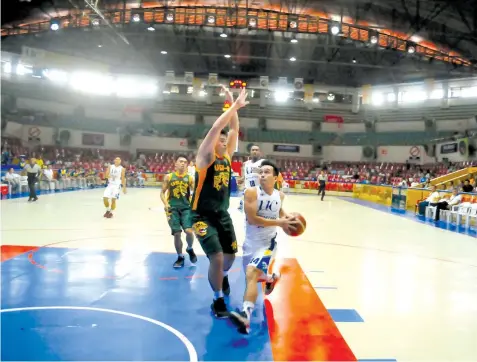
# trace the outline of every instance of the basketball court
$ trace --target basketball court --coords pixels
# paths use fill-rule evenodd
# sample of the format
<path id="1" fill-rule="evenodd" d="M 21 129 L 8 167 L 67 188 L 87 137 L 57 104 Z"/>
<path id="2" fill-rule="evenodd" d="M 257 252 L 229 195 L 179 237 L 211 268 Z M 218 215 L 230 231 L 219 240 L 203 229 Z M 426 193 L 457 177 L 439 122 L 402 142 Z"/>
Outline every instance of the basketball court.
<path id="1" fill-rule="evenodd" d="M 194 244 L 199 257 L 197 265 L 178 270 L 171 268 L 175 258 L 173 241 L 161 206 L 158 189 L 129 189 L 127 195 L 121 196 L 113 219 L 103 219 L 102 189 L 42 195 L 37 203 L 27 203 L 25 198 L 2 201 L 1 328 L 1 360 L 237 360 L 343 360 L 415 361 L 474 360 L 477 355 L 477 242 L 475 237 L 444 230 L 339 198 L 327 197 L 323 203 L 315 196 L 288 195 L 285 201 L 285 210 L 302 212 L 308 223 L 306 233 L 296 238 L 282 237 L 276 267 L 282 272 L 282 279 L 272 294 L 254 311 L 251 336 L 239 335 L 229 321 L 213 319 L 210 310 L 212 294 L 206 278 L 208 262 L 199 245 Z M 230 274 L 232 292 L 227 302 L 231 309 L 241 307 L 244 288 L 244 276 L 239 255 Z M 243 242 L 243 214 L 236 210 L 238 199 L 234 197 L 231 208 L 239 243 Z"/>

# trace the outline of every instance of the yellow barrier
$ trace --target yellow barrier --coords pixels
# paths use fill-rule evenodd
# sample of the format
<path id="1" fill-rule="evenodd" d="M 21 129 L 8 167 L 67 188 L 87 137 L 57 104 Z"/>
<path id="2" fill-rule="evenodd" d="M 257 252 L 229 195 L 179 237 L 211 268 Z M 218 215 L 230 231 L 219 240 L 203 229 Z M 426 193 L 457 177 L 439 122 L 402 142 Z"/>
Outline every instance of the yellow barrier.
<path id="1" fill-rule="evenodd" d="M 422 200 L 426 198 L 430 195 L 430 191 L 425 189 L 416 189 L 411 188 L 407 189 L 407 195 L 406 208 L 413 211 L 415 210 L 415 206 L 417 202 Z"/>
<path id="2" fill-rule="evenodd" d="M 353 197 L 355 198 L 380 204 L 382 205 L 391 206 L 392 202 L 392 186 L 381 186 L 361 184 L 355 184 L 353 187 Z M 428 197 L 431 191 L 422 189 L 404 189 L 407 193 L 406 209 L 414 211 L 417 202 Z"/>
<path id="3" fill-rule="evenodd" d="M 468 168 L 462 169 L 442 176 L 432 179 L 431 182 L 432 185 L 439 185 L 448 183 L 449 181 L 458 180 L 469 177 L 471 175 L 477 172 L 477 168 L 475 167 L 470 167 Z"/>
<path id="4" fill-rule="evenodd" d="M 362 184 L 353 184 L 353 197 L 359 199 L 376 203 L 388 206 L 391 206 L 392 196 L 392 186 L 381 186 Z"/>

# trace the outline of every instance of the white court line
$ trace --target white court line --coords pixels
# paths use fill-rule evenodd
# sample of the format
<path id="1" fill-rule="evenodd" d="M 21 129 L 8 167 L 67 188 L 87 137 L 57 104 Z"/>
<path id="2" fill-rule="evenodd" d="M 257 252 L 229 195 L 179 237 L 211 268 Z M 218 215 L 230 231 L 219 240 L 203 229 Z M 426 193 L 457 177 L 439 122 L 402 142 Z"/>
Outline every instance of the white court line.
<path id="1" fill-rule="evenodd" d="M 122 315 L 141 320 L 154 324 L 163 328 L 167 330 L 176 336 L 185 346 L 189 354 L 190 362 L 198 362 L 198 356 L 196 351 L 193 345 L 182 333 L 170 326 L 166 324 L 148 317 L 126 312 L 108 309 L 100 308 L 89 307 L 67 306 L 45 306 L 43 307 L 25 307 L 21 308 L 1 309 L 0 313 L 18 312 L 32 310 L 85 310 L 109 313 Z"/>

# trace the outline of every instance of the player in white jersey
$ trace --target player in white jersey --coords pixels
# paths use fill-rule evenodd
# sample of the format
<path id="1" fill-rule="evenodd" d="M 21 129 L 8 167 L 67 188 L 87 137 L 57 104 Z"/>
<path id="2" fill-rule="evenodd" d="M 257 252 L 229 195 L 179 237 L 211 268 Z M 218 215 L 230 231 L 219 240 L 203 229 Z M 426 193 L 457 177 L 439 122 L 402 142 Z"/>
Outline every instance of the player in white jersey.
<path id="1" fill-rule="evenodd" d="M 116 209 L 116 201 L 119 197 L 120 192 L 122 187 L 123 193 L 126 194 L 126 183 L 125 168 L 121 164 L 121 159 L 117 156 L 114 161 L 114 164 L 109 166 L 106 172 L 105 178 L 108 183 L 103 195 L 103 201 L 106 208 L 106 212 L 103 216 L 110 219 L 113 215 L 111 211 Z M 111 203 L 110 205 L 109 199 L 111 199 Z"/>
<path id="2" fill-rule="evenodd" d="M 259 174 L 260 166 L 263 160 L 260 158 L 261 154 L 260 148 L 256 145 L 252 145 L 250 149 L 250 159 L 244 162 L 242 170 L 243 179 L 244 183 L 244 191 L 249 188 L 259 186 Z M 241 199 L 240 202 L 239 210 L 243 212 L 243 199 Z"/>
<path id="3" fill-rule="evenodd" d="M 189 177 L 193 180 L 195 180 L 195 175 L 196 171 L 195 164 L 194 160 L 191 160 L 188 165 L 187 170 Z M 190 191 L 192 197 L 193 191 L 193 187 Z"/>
<path id="4" fill-rule="evenodd" d="M 277 227 L 288 228 L 293 228 L 297 221 L 283 210 L 284 194 L 274 188 L 279 172 L 275 164 L 268 160 L 263 160 L 259 172 L 259 186 L 246 189 L 245 194 L 246 234 L 243 249 L 243 264 L 246 276 L 246 286 L 242 311 L 231 312 L 230 317 L 231 321 L 237 326 L 240 333 L 248 334 L 250 330 L 250 320 L 258 295 L 258 282 L 265 282 L 265 293 L 270 294 L 279 278 L 279 273 L 269 273 L 269 268 L 277 249 Z"/>

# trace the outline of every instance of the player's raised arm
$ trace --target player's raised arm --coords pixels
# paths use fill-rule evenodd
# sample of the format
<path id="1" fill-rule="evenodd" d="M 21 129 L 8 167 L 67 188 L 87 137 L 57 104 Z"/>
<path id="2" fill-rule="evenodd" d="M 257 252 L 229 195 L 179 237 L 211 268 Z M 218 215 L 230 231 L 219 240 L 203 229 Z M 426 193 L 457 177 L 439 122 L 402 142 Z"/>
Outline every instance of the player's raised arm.
<path id="1" fill-rule="evenodd" d="M 221 131 L 225 128 L 234 114 L 241 108 L 245 106 L 249 103 L 246 99 L 248 94 L 244 88 L 230 108 L 219 117 L 214 123 L 199 147 L 196 160 L 196 168 L 201 169 L 206 168 L 210 164 L 213 159 L 215 146 L 220 136 Z"/>
<path id="2" fill-rule="evenodd" d="M 232 117 L 229 124 L 229 131 L 227 137 L 227 155 L 232 156 L 237 148 L 238 139 L 239 131 L 239 121 L 238 112 L 235 112 Z M 226 87 L 222 86 L 226 96 L 226 98 L 231 104 L 234 102 L 233 95 Z"/>

